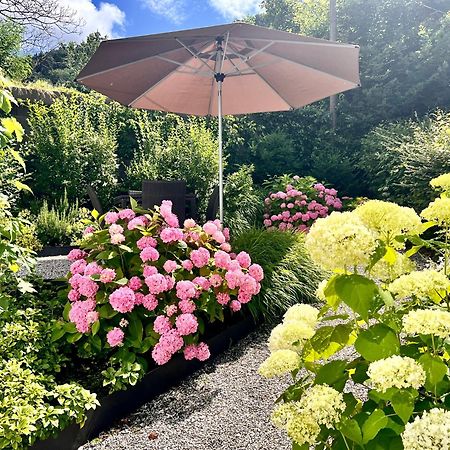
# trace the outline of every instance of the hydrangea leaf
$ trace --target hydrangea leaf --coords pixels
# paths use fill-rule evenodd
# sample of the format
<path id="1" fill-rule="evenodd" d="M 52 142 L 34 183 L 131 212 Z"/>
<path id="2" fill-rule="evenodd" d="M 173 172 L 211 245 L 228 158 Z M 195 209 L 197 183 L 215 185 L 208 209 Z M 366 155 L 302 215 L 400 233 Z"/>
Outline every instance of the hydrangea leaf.
<path id="1" fill-rule="evenodd" d="M 379 409 L 375 409 L 368 417 L 362 426 L 363 442 L 365 444 L 375 438 L 379 431 L 386 427 L 388 421 L 387 417 L 383 411 Z"/>
<path id="2" fill-rule="evenodd" d="M 391 356 L 399 353 L 400 347 L 400 342 L 398 336 L 391 328 L 384 324 L 380 323 L 367 328 L 368 329 L 361 332 L 355 342 L 355 348 L 362 357 L 371 362 Z"/>

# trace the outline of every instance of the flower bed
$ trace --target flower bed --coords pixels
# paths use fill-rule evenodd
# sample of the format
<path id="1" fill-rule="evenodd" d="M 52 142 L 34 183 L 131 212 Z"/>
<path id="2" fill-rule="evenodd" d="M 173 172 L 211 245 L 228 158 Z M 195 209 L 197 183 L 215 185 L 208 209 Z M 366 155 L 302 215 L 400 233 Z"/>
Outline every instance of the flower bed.
<path id="1" fill-rule="evenodd" d="M 111 391 L 123 389 L 130 384 L 135 384 L 152 366 L 165 364 L 177 353 L 182 351 L 186 360 L 196 359 L 203 361 L 209 358 L 209 348 L 201 339 L 208 324 L 228 318 L 237 312 L 259 292 L 263 273 L 261 266 L 252 263 L 248 253 L 242 252 L 236 255 L 232 253 L 227 229 L 223 229 L 219 221 L 208 222 L 202 228 L 191 219 L 186 220 L 180 229 L 177 217 L 171 212 L 171 202 L 165 200 L 157 212 L 151 213 L 137 208 L 108 213 L 89 226 L 81 249 L 74 250 L 68 255 L 71 261 L 68 297 L 69 301 L 65 309 L 66 322 L 59 323 L 54 335 L 76 344 L 80 356 L 90 358 L 108 358 L 108 367 L 102 372 L 104 385 L 109 386 Z"/>
<path id="2" fill-rule="evenodd" d="M 322 184 L 310 177 L 302 178 L 298 176 L 291 177 L 285 176 L 271 187 L 279 188 L 278 192 L 270 192 L 265 201 L 264 227 L 272 229 L 302 231 L 307 232 L 316 219 L 325 217 L 331 212 L 337 210 L 341 210 L 343 206 L 343 202 L 337 195 L 337 191 L 332 188 L 327 188 Z"/>
<path id="3" fill-rule="evenodd" d="M 259 373 L 266 378 L 291 374 L 293 382 L 282 394 L 272 416 L 273 424 L 286 431 L 292 440 L 294 450 L 323 449 L 390 449 L 419 450 L 448 449 L 450 441 L 450 386 L 448 353 L 450 337 L 450 282 L 448 274 L 450 214 L 450 175 L 433 180 L 432 184 L 445 192 L 422 212 L 421 217 L 430 221 L 424 224 L 414 210 L 391 203 L 374 200 L 364 203 L 351 212 L 340 213 L 336 212 L 314 224 L 306 238 L 306 245 L 313 259 L 325 269 L 331 270 L 335 273 L 319 287 L 318 295 L 326 304 L 320 311 L 308 305 L 295 305 L 288 310 L 282 323 L 273 329 L 269 339 L 270 357 L 260 366 Z M 423 247 L 431 249 L 443 258 L 443 271 L 436 268 L 416 270 L 410 257 Z M 426 240 L 419 236 L 429 227 L 443 227 L 436 233 L 437 239 Z M 350 346 L 354 347 L 350 360 L 340 359 L 339 352 Z M 350 384 L 359 385 L 364 391 L 347 389 Z M 346 307 L 336 312 L 341 305 Z"/>

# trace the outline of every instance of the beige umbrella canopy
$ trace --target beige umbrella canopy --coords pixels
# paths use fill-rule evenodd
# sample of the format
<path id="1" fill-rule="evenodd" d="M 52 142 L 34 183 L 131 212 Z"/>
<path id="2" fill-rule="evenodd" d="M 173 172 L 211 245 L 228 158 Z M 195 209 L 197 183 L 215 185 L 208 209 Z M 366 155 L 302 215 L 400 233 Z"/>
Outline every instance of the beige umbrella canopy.
<path id="1" fill-rule="evenodd" d="M 219 117 L 219 200 L 220 218 L 223 219 L 222 120 L 222 115 L 291 110 L 359 86 L 359 46 L 337 43 L 242 23 L 233 23 L 209 27 L 106 41 L 102 42 L 96 52 L 77 78 L 79 82 L 123 104 L 131 107 L 203 116 L 212 115 Z"/>

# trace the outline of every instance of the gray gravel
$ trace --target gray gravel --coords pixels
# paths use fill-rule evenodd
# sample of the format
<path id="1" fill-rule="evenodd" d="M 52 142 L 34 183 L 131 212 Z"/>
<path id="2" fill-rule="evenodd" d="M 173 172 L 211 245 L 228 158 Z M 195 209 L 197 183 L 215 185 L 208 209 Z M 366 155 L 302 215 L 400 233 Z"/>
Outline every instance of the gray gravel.
<path id="1" fill-rule="evenodd" d="M 70 265 L 70 261 L 68 261 L 67 256 L 53 256 L 51 257 L 41 257 L 37 258 L 36 266 L 36 270 L 37 274 L 41 275 L 45 279 L 54 279 L 64 277 L 68 273 Z"/>
<path id="2" fill-rule="evenodd" d="M 119 426 L 106 432 L 90 443 L 84 445 L 78 450 L 291 450 L 291 444 L 286 435 L 271 424 L 270 415 L 274 401 L 289 384 L 290 378 L 266 380 L 258 375 L 257 370 L 260 364 L 269 354 L 266 344 L 270 329 L 265 328 L 251 334 L 231 349 L 206 365 L 198 372 L 170 390 L 145 405 Z"/>

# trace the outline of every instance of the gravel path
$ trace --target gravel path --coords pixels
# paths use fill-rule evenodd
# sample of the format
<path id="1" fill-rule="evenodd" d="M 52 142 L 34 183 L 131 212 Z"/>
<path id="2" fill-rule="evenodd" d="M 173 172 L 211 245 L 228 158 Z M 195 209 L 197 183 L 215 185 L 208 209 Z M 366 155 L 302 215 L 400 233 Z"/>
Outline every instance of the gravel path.
<path id="1" fill-rule="evenodd" d="M 260 364 L 269 354 L 266 344 L 270 329 L 264 328 L 251 334 L 231 349 L 206 365 L 201 370 L 170 390 L 145 405 L 115 428 L 110 430 L 91 442 L 83 446 L 78 450 L 291 450 L 291 445 L 286 435 L 270 423 L 270 415 L 274 401 L 289 383 L 289 376 L 279 379 L 265 380 L 256 373 Z"/>

